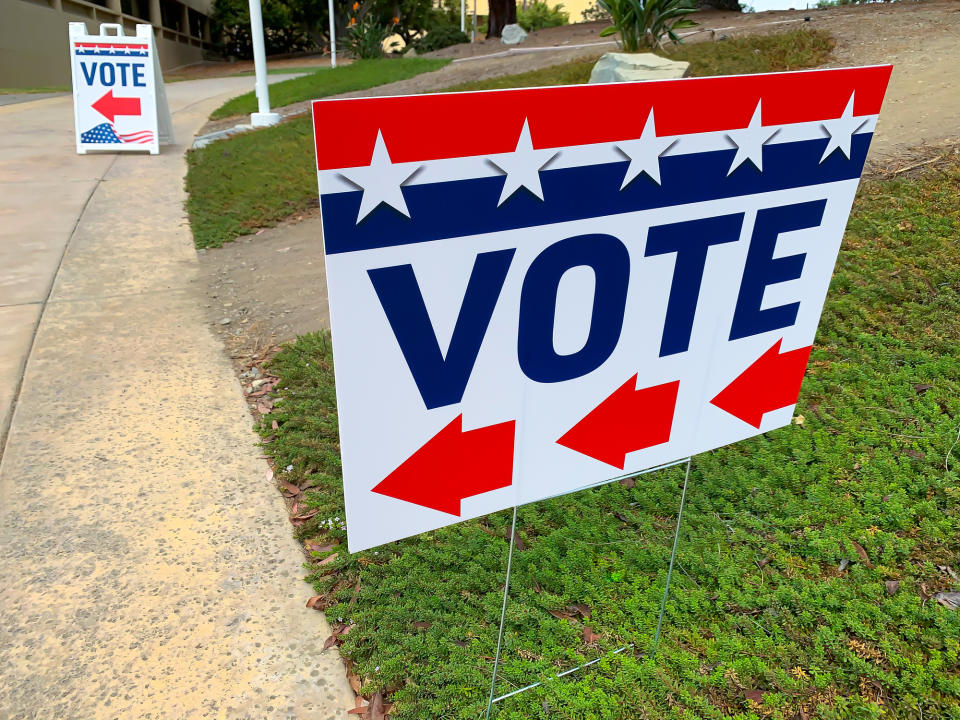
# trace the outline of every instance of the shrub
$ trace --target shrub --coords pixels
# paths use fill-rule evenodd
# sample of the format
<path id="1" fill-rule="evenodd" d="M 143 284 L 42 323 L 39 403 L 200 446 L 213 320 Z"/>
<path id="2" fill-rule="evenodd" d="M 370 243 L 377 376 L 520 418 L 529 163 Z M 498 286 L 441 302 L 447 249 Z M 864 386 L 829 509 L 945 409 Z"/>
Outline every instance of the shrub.
<path id="1" fill-rule="evenodd" d="M 383 43 L 394 32 L 394 28 L 399 21 L 397 17 L 392 18 L 392 24 L 386 25 L 379 23 L 372 12 L 367 12 L 361 7 L 359 2 L 353 2 L 347 28 L 346 36 L 343 42 L 344 49 L 356 58 L 365 59 L 380 58 L 383 54 Z"/>
<path id="2" fill-rule="evenodd" d="M 468 42 L 468 37 L 456 25 L 448 24 L 440 24 L 431 29 L 424 35 L 417 39 L 412 43 L 412 47 L 419 53 L 429 52 L 457 44 Z"/>
<path id="3" fill-rule="evenodd" d="M 525 31 L 530 32 L 544 28 L 566 25 L 569 21 L 569 13 L 563 10 L 563 4 L 558 4 L 552 8 L 545 2 L 535 1 L 526 9 L 517 9 L 517 22 Z"/>
<path id="4" fill-rule="evenodd" d="M 601 31 L 601 36 L 607 36 L 618 33 L 621 49 L 626 52 L 639 52 L 644 49 L 660 49 L 667 37 L 676 44 L 682 42 L 674 30 L 691 27 L 696 24 L 686 16 L 696 11 L 696 3 L 692 0 L 598 0 L 598 5 L 610 14 L 613 25 Z"/>
<path id="5" fill-rule="evenodd" d="M 607 21 L 611 20 L 610 14 L 597 3 L 596 3 L 581 12 L 582 20 L 584 22 L 591 22 L 604 20 Z"/>

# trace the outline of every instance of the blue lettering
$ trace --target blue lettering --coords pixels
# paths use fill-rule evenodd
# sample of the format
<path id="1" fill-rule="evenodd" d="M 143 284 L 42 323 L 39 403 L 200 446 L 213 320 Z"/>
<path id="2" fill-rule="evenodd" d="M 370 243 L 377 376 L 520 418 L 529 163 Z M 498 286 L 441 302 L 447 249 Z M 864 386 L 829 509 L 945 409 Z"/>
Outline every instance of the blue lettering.
<path id="1" fill-rule="evenodd" d="M 593 371 L 609 358 L 619 341 L 623 322 L 630 269 L 629 253 L 621 241 L 609 234 L 592 234 L 572 237 L 553 244 L 534 259 L 523 282 L 519 314 L 518 343 L 518 358 L 521 369 L 532 380 L 544 383 L 560 382 L 581 376 Z M 580 266 L 590 267 L 594 273 L 594 294 L 590 328 L 587 340 L 581 349 L 569 355 L 557 355 L 553 341 L 557 294 L 561 278 L 568 270 Z"/>
<path id="2" fill-rule="evenodd" d="M 738 241 L 745 214 L 740 213 L 650 227 L 645 252 L 646 257 L 664 254 L 677 253 L 659 353 L 660 357 L 687 351 L 689 344 L 709 246 Z"/>
<path id="3" fill-rule="evenodd" d="M 368 274 L 427 409 L 431 409 L 457 403 L 461 401 L 514 255 L 514 248 L 478 254 L 476 258 L 446 356 L 441 351 L 413 269 L 410 264 L 368 270 Z"/>
<path id="4" fill-rule="evenodd" d="M 102 85 L 109 87 L 114 85 L 116 80 L 115 74 L 115 70 L 112 64 L 106 64 L 100 63 L 100 80 Z M 107 71 L 109 71 L 109 76 L 107 72 Z"/>
<path id="5" fill-rule="evenodd" d="M 138 87 L 146 87 L 145 79 L 143 74 L 144 68 L 144 64 L 132 64 L 133 86 Z"/>
<path id="6" fill-rule="evenodd" d="M 758 211 L 753 231 L 733 320 L 729 340 L 735 340 L 791 326 L 795 323 L 799 307 L 799 302 L 761 310 L 764 292 L 767 286 L 800 278 L 806 257 L 805 253 L 779 258 L 773 258 L 779 234 L 819 226 L 822 221 L 826 200 L 814 201 L 765 209 Z"/>
<path id="7" fill-rule="evenodd" d="M 80 61 L 82 73 L 87 85 L 91 86 L 95 79 L 98 63 L 94 62 L 88 66 L 86 62 Z"/>

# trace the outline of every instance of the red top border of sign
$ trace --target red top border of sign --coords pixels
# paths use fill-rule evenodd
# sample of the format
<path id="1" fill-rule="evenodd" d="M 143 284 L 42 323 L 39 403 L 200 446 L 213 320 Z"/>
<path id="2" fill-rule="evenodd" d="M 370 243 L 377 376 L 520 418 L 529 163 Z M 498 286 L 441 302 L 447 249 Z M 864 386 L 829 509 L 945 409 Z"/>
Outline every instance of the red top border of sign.
<path id="1" fill-rule="evenodd" d="M 148 49 L 148 44 L 143 44 L 119 43 L 114 42 L 106 43 L 85 43 L 77 42 L 73 45 L 78 48 L 105 48 L 128 49 Z"/>
<path id="2" fill-rule="evenodd" d="M 878 115 L 893 65 L 871 67 L 644 82 L 642 88 L 624 83 L 375 98 L 317 100 L 312 104 L 319 171 L 369 165 L 379 130 L 394 163 L 433 160 L 514 152 L 524 121 L 528 121 L 534 148 L 547 148 L 620 141 L 639 137 L 651 108 L 655 109 L 656 132 L 660 136 L 731 130 L 748 126 L 758 102 L 762 100 L 762 123 L 769 126 L 840 118 L 850 98 L 851 87 L 855 93 L 854 116 Z M 497 117 L 497 123 L 483 123 L 485 117 Z"/>

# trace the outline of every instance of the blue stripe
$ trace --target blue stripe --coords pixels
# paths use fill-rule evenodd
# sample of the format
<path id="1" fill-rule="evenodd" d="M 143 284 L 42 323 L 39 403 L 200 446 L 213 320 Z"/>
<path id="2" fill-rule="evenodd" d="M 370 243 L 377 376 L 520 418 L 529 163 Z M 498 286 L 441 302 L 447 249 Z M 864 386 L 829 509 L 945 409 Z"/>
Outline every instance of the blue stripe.
<path id="1" fill-rule="evenodd" d="M 820 164 L 828 139 L 766 145 L 763 149 L 764 172 L 760 172 L 748 161 L 726 177 L 735 154 L 735 149 L 662 157 L 660 165 L 662 186 L 642 174 L 623 190 L 619 189 L 627 168 L 627 161 L 540 172 L 544 202 L 522 188 L 498 208 L 497 203 L 505 180 L 502 176 L 408 186 L 402 190 L 411 218 L 383 204 L 357 224 L 362 192 L 356 190 L 325 195 L 321 198 L 326 254 L 332 254 L 407 244 L 556 223 L 827 183 L 860 177 L 873 134 L 865 133 L 853 136 L 849 161 L 838 149 Z"/>

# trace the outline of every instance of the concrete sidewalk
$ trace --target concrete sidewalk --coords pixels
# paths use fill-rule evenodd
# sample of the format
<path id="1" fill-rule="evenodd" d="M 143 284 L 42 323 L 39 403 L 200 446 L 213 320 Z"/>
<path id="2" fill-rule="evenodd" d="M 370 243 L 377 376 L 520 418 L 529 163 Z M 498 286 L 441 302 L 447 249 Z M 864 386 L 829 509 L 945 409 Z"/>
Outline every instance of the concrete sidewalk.
<path id="1" fill-rule="evenodd" d="M 303 582 L 302 554 L 292 537 L 281 496 L 268 480 L 237 380 L 189 287 L 197 262 L 183 208 L 184 151 L 193 134 L 226 95 L 250 89 L 250 77 L 176 83 L 167 88 L 179 144 L 155 156 L 75 156 L 70 97 L 0 107 L 0 325 L 0 419 L 17 393 L 21 366 L 25 367 L 0 466 L 0 719 L 195 718 L 341 718 L 355 704 L 336 652 L 320 652 L 329 630 L 321 614 L 303 607 L 311 589 Z"/>

